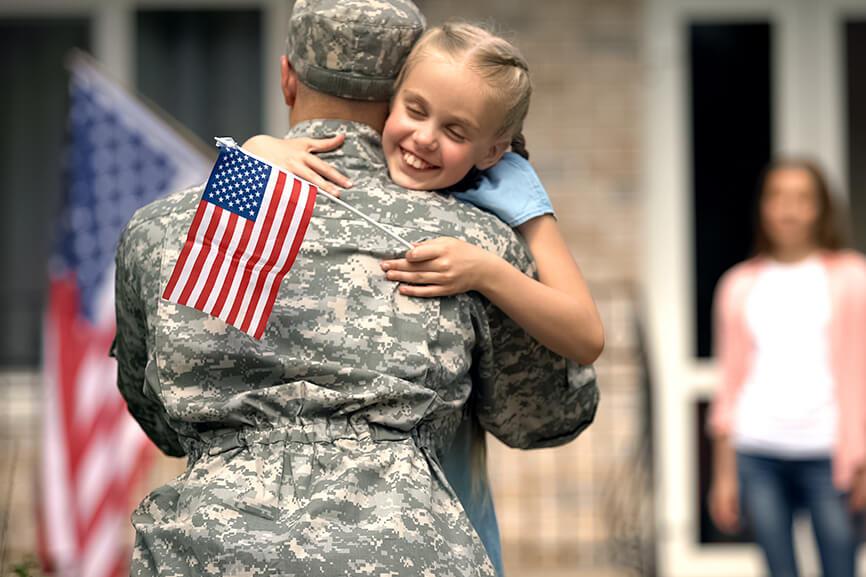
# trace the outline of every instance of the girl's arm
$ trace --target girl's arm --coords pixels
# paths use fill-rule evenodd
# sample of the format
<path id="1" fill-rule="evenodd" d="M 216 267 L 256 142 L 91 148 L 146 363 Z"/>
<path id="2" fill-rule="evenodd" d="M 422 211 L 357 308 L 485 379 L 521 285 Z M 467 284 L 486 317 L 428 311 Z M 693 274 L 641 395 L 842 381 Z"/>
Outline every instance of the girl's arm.
<path id="1" fill-rule="evenodd" d="M 382 266 L 389 279 L 401 282 L 400 291 L 405 295 L 427 297 L 452 295 L 472 290 L 480 292 L 547 348 L 580 364 L 590 364 L 600 356 L 604 343 L 604 332 L 598 312 L 586 284 L 561 235 L 555 220 L 551 215 L 544 215 L 527 222 L 519 227 L 526 239 L 537 265 L 539 280 L 532 279 L 503 259 L 474 245 L 452 238 L 440 238 L 420 244 L 408 252 L 406 258 L 382 262 Z"/>
<path id="2" fill-rule="evenodd" d="M 553 208 L 539 178 L 527 160 L 513 153 L 506 153 L 497 164 L 482 173 L 482 178 L 469 190 L 454 193 L 455 197 L 494 214 L 523 235 L 536 262 L 539 280 L 535 281 L 502 259 L 466 243 L 452 239 L 438 239 L 422 245 L 410 252 L 407 258 L 385 263 L 392 271 L 388 277 L 404 282 L 433 284 L 438 286 L 401 286 L 402 293 L 420 296 L 441 296 L 477 289 L 546 347 L 579 363 L 590 364 L 601 354 L 604 342 L 604 333 L 597 309 L 581 273 L 566 245 L 553 216 Z"/>
<path id="3" fill-rule="evenodd" d="M 737 478 L 736 457 L 735 451 L 729 437 L 726 435 L 716 438 L 713 444 L 713 477 L 708 495 L 710 515 L 718 528 L 727 533 L 733 533 L 740 529 L 739 490 L 739 483 Z"/>
<path id="4" fill-rule="evenodd" d="M 331 138 L 317 139 L 310 138 L 282 139 L 264 135 L 253 136 L 242 144 L 243 149 L 314 184 L 319 188 L 337 196 L 341 195 L 337 187 L 349 188 L 353 185 L 348 179 L 332 166 L 318 157 L 317 153 L 332 151 L 341 147 L 345 139 L 345 135 L 339 134 Z"/>
<path id="5" fill-rule="evenodd" d="M 498 297 L 487 295 L 490 299 L 531 333 L 553 350 L 582 364 L 589 364 L 597 359 L 604 347 L 604 330 L 598 310 L 584 278 L 567 245 L 553 216 L 547 214 L 531 220 L 517 227 L 527 243 L 535 261 L 538 273 L 538 282 L 526 276 L 520 282 L 526 286 L 526 297 L 535 299 L 538 307 L 522 307 L 526 320 L 520 320 L 506 308 L 519 308 L 519 301 L 515 295 Z"/>

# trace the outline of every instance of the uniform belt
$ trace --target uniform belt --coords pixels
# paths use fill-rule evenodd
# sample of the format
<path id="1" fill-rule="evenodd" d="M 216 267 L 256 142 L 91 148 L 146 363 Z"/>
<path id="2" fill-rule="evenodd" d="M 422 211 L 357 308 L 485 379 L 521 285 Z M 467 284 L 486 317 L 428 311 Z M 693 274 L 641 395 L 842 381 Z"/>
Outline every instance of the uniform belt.
<path id="1" fill-rule="evenodd" d="M 339 439 L 370 440 L 375 442 L 386 441 L 397 441 L 413 438 L 419 446 L 431 446 L 432 437 L 427 426 L 418 426 L 409 430 L 402 430 L 360 420 L 353 421 L 345 420 L 314 420 L 256 427 L 225 428 L 200 431 L 194 436 L 182 436 L 181 441 L 190 456 L 198 456 L 203 454 L 214 455 L 239 448 L 244 448 L 254 444 L 332 442 Z"/>

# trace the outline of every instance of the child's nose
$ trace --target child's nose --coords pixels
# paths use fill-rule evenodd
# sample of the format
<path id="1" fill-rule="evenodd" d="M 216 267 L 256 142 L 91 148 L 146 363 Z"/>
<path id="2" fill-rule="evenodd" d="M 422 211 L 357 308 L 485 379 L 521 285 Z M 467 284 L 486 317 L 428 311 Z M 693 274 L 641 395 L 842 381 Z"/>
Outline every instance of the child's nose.
<path id="1" fill-rule="evenodd" d="M 428 149 L 435 149 L 437 143 L 434 131 L 428 127 L 424 127 L 415 131 L 414 138 L 416 145 Z"/>

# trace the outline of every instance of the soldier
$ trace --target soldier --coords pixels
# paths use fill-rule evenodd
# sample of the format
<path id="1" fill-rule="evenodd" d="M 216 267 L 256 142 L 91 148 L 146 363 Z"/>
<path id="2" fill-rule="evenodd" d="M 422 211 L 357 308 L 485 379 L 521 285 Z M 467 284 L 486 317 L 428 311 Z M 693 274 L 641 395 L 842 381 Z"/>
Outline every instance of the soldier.
<path id="1" fill-rule="evenodd" d="M 134 416 L 163 452 L 189 456 L 186 473 L 147 496 L 132 516 L 136 532 L 132 575 L 494 575 L 493 565 L 444 475 L 439 458 L 448 450 L 470 404 L 480 425 L 509 445 L 524 448 L 554 446 L 572 440 L 593 420 L 598 397 L 593 369 L 571 365 L 538 344 L 505 315 L 476 293 L 426 300 L 405 297 L 383 275 L 378 262 L 402 253 L 402 247 L 346 210 L 323 199 L 317 205 L 295 265 L 283 283 L 261 342 L 203 313 L 159 299 L 181 249 L 202 191 L 201 186 L 173 194 L 138 211 L 125 229 L 118 249 L 116 283 L 118 384 Z M 392 83 L 405 57 L 423 27 L 423 17 L 409 0 L 300 0 L 290 20 L 287 54 L 281 60 L 283 93 L 290 108 L 291 137 L 345 136 L 344 146 L 323 156 L 354 182 L 342 198 L 410 241 L 449 235 L 482 246 L 532 275 L 532 258 L 509 227 L 491 215 L 444 195 L 402 189 L 389 181 L 379 139 Z"/>

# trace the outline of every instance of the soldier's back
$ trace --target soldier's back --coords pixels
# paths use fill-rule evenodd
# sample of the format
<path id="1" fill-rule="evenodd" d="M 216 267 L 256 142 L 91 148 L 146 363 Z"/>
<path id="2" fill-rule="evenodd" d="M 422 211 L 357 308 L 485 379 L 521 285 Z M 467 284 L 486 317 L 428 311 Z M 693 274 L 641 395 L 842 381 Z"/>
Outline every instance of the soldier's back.
<path id="1" fill-rule="evenodd" d="M 218 319 L 159 298 L 178 257 L 201 192 L 201 187 L 173 195 L 139 211 L 126 231 L 117 265 L 132 268 L 146 319 L 151 380 L 191 462 L 185 475 L 147 497 L 133 517 L 137 532 L 134 575 L 162 575 L 192 565 L 195 574 L 211 575 L 235 573 L 343 575 L 347 573 L 493 575 L 489 559 L 445 480 L 434 454 L 449 445 L 470 395 L 473 346 L 481 297 L 473 293 L 435 300 L 401 296 L 396 283 L 387 280 L 378 263 L 406 251 L 402 245 L 344 209 L 320 197 L 295 264 L 282 283 L 264 336 L 259 342 Z M 411 243 L 442 235 L 462 237 L 513 259 L 526 258 L 510 230 L 491 216 L 436 193 L 401 189 L 389 183 L 375 132 L 358 125 L 315 123 L 299 129 L 315 137 L 339 127 L 350 132 L 345 149 L 329 159 L 356 183 L 343 198 Z"/>

